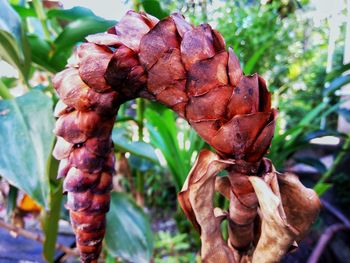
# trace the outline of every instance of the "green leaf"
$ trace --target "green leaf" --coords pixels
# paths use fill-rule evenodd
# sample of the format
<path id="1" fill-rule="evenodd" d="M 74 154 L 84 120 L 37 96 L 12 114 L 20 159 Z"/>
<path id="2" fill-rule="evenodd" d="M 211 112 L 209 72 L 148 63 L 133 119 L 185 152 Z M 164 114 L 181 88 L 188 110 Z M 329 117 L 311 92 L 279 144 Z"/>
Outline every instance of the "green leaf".
<path id="1" fill-rule="evenodd" d="M 323 96 L 328 96 L 332 93 L 339 89 L 343 86 L 350 82 L 350 75 L 346 75 L 344 76 L 340 76 L 334 79 L 326 88 L 323 93 Z"/>
<path id="2" fill-rule="evenodd" d="M 107 251 L 109 250 L 105 250 L 106 257 L 105 259 L 106 263 L 115 263 L 116 261 L 116 259 Z"/>
<path id="3" fill-rule="evenodd" d="M 0 29 L 0 57 L 12 65 L 20 70 L 22 67 L 22 65 L 19 48 L 18 47 L 15 38 L 9 33 Z"/>
<path id="4" fill-rule="evenodd" d="M 295 152 L 308 146 L 307 140 L 303 136 L 305 132 L 310 131 L 310 127 L 312 123 L 314 123 L 323 115 L 327 112 L 327 114 L 336 109 L 336 107 L 331 107 L 329 110 L 325 111 L 328 105 L 328 102 L 322 102 L 305 115 L 299 122 L 298 124 L 282 133 L 276 132 L 272 142 L 268 156 L 273 160 L 276 167 L 281 168 L 282 164 Z"/>
<path id="5" fill-rule="evenodd" d="M 315 192 L 320 196 L 322 196 L 326 191 L 332 187 L 332 184 L 328 183 L 317 183 L 315 187 L 314 188 Z"/>
<path id="6" fill-rule="evenodd" d="M 63 198 L 62 189 L 62 182 L 61 180 L 58 186 L 51 186 L 50 193 L 49 207 L 49 211 L 45 211 L 43 219 L 43 230 L 45 237 L 43 247 L 43 254 L 45 258 L 48 262 L 54 262 L 55 247 L 57 238 L 61 208 L 62 198 Z M 57 175 L 57 169 L 55 173 Z"/>
<path id="7" fill-rule="evenodd" d="M 335 78 L 340 76 L 346 71 L 350 69 L 350 63 L 347 64 L 343 65 L 341 65 L 341 66 L 334 69 L 329 73 L 327 75 L 325 81 L 330 82 L 328 81 L 332 81 Z"/>
<path id="8" fill-rule="evenodd" d="M 51 45 L 45 40 L 41 38 L 36 35 L 29 35 L 28 37 L 28 41 L 31 49 L 33 62 L 41 66 L 47 70 L 53 73 L 57 72 L 61 69 L 57 64 L 51 63 L 50 58 L 49 60 L 49 55 L 51 51 Z"/>
<path id="9" fill-rule="evenodd" d="M 304 139 L 306 140 L 304 141 L 309 141 L 315 138 L 326 136 L 336 136 L 341 137 L 342 135 L 343 134 L 335 130 L 315 130 L 317 131 L 313 131 L 306 134 Z"/>
<path id="10" fill-rule="evenodd" d="M 267 48 L 271 46 L 271 42 L 273 41 L 267 41 L 252 55 L 244 66 L 244 70 L 243 70 L 245 74 L 252 74 L 252 72 L 254 69 L 254 67 L 255 65 L 262 56 Z"/>
<path id="11" fill-rule="evenodd" d="M 8 193 L 6 205 L 7 220 L 10 221 L 10 218 L 12 218 L 12 214 L 16 207 L 17 206 L 18 190 L 17 188 L 11 185 L 10 186 L 9 193 Z"/>
<path id="12" fill-rule="evenodd" d="M 122 128 L 114 128 L 112 134 L 112 138 L 114 145 L 117 149 L 122 151 L 125 152 L 129 152 L 133 155 L 135 155 L 146 159 L 151 161 L 155 163 L 158 163 L 158 159 L 155 153 L 154 149 L 151 145 L 144 142 L 138 141 L 132 141 L 128 138 L 127 134 L 127 130 Z"/>
<path id="13" fill-rule="evenodd" d="M 328 104 L 328 102 L 323 102 L 319 104 L 309 112 L 301 119 L 300 124 L 301 125 L 307 125 L 314 121 L 315 119 L 319 118 L 323 111 L 327 108 Z"/>
<path id="14" fill-rule="evenodd" d="M 286 143 L 285 141 L 284 147 L 287 148 L 289 147 L 299 139 L 301 135 L 306 129 L 306 127 L 316 120 L 322 116 L 322 113 L 326 108 L 328 104 L 327 102 L 322 102 L 304 116 L 296 126 L 296 127 L 295 131 L 292 127 L 292 131 L 293 132 L 289 133 L 290 138 Z"/>
<path id="15" fill-rule="evenodd" d="M 27 8 L 22 6 L 14 5 L 12 6 L 16 12 L 20 15 L 20 17 L 24 18 L 31 17 L 37 17 L 35 10 L 31 7 Z"/>
<path id="16" fill-rule="evenodd" d="M 176 127 L 172 128 L 175 124 L 175 118 L 170 118 L 166 115 L 168 110 L 161 112 L 146 109 L 145 115 L 147 120 L 148 121 L 146 125 L 149 131 L 151 139 L 151 144 L 153 145 L 161 151 L 166 161 L 168 167 L 171 172 L 173 179 L 178 190 L 180 190 L 184 181 L 184 179 L 187 175 L 186 167 L 184 166 L 184 162 L 181 155 L 177 140 L 177 131 Z"/>
<path id="17" fill-rule="evenodd" d="M 21 26 L 21 21 L 19 16 L 9 4 L 6 0 L 0 0 L 0 8 L 1 12 L 0 21 L 0 57 L 18 69 L 23 77 L 26 79 L 28 75 L 30 63 L 28 47 L 26 45 L 27 41 Z"/>
<path id="18" fill-rule="evenodd" d="M 66 46 L 68 47 L 63 47 L 59 49 L 61 50 L 56 51 L 50 59 L 49 63 L 50 65 L 54 65 L 57 70 L 60 71 L 64 69 L 67 63 L 67 61 L 71 55 L 72 51 L 72 47 L 70 46 Z"/>
<path id="19" fill-rule="evenodd" d="M 24 191 L 41 205 L 47 209 L 48 205 L 49 181 L 46 172 L 46 163 L 52 147 L 54 139 L 52 131 L 54 126 L 54 119 L 52 115 L 52 100 L 40 91 L 32 91 L 22 96 L 12 100 L 0 100 L 0 146 L 0 174 L 16 187 Z"/>
<path id="20" fill-rule="evenodd" d="M 111 195 L 111 203 L 110 210 L 107 215 L 107 225 L 105 241 L 106 241 L 106 246 L 110 254 L 115 257 L 120 257 L 126 261 L 131 262 L 139 262 L 141 263 L 150 261 L 152 255 L 153 245 L 153 238 L 150 224 L 142 209 L 136 205 L 134 201 L 125 193 L 112 192 Z"/>
<path id="21" fill-rule="evenodd" d="M 147 121 L 146 125 L 150 134 L 151 142 L 153 146 L 161 151 L 166 161 L 168 168 L 172 175 L 173 180 L 178 191 L 180 190 L 191 168 L 192 164 L 191 162 L 192 156 L 195 152 L 199 152 L 204 145 L 204 141 L 187 125 L 177 125 L 174 112 L 159 104 L 150 104 L 144 113 Z M 180 142 L 179 140 L 180 136 L 184 138 Z"/>
<path id="22" fill-rule="evenodd" d="M 18 5 L 22 6 L 25 5 L 25 0 L 9 0 L 9 3 L 12 5 Z"/>
<path id="23" fill-rule="evenodd" d="M 318 159 L 310 157 L 304 157 L 302 158 L 295 158 L 296 161 L 302 163 L 303 163 L 310 166 L 314 168 L 321 174 L 325 173 L 327 171 L 327 167 Z"/>
<path id="24" fill-rule="evenodd" d="M 82 18 L 93 17 L 97 17 L 90 9 L 83 7 L 79 6 L 68 9 L 51 9 L 47 11 L 47 17 L 50 18 L 58 18 L 71 21 L 76 20 Z"/>
<path id="25" fill-rule="evenodd" d="M 43 255 L 48 262 L 54 262 L 54 257 L 56 249 L 56 243 L 59 227 L 59 222 L 61 211 L 62 202 L 63 196 L 62 191 L 63 180 L 56 180 L 59 163 L 59 161 L 54 158 L 53 159 L 52 152 L 49 157 L 47 162 L 46 173 L 50 181 L 49 188 L 49 210 L 45 210 L 42 217 L 42 228 L 45 236 L 43 246 Z"/>
<path id="26" fill-rule="evenodd" d="M 0 7 L 1 11 L 0 22 L 0 29 L 9 33 L 10 34 L 20 43 L 21 39 L 21 21 L 19 16 L 9 4 L 7 0 L 0 0 Z"/>
<path id="27" fill-rule="evenodd" d="M 341 108 L 337 111 L 344 119 L 345 117 L 346 121 L 350 123 L 350 109 L 345 108 Z"/>
<path id="28" fill-rule="evenodd" d="M 145 11 L 150 14 L 160 19 L 162 19 L 168 16 L 169 16 L 169 12 L 165 11 L 161 6 L 159 1 L 155 0 L 142 0 L 142 5 Z"/>
<path id="29" fill-rule="evenodd" d="M 2 99 L 12 99 L 13 97 L 9 91 L 9 85 L 6 85 L 3 81 L 1 77 L 0 80 L 0 97 L 2 97 Z"/>
<path id="30" fill-rule="evenodd" d="M 55 40 L 54 43 L 58 52 L 67 48 L 72 47 L 78 43 L 83 41 L 87 35 L 105 31 L 112 26 L 116 24 L 116 21 L 110 20 L 106 20 L 102 19 L 95 17 L 97 18 L 82 19 L 78 19 L 68 24 L 58 36 Z"/>
<path id="31" fill-rule="evenodd" d="M 15 86 L 16 85 L 18 80 L 16 79 L 18 78 L 12 77 L 0 77 L 0 82 L 2 82 L 7 88 L 11 88 Z"/>

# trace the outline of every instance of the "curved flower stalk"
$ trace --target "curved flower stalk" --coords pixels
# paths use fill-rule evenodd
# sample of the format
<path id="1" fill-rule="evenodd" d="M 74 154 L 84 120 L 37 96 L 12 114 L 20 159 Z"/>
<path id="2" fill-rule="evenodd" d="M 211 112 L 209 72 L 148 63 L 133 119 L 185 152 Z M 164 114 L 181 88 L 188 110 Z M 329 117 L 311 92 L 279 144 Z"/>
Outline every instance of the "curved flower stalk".
<path id="1" fill-rule="evenodd" d="M 247 249 L 239 249 L 233 245 L 237 239 L 232 232 L 232 212 L 240 213 L 242 217 L 246 217 L 246 209 L 236 202 L 229 178 L 231 174 L 219 177 L 215 176 L 221 171 L 235 165 L 236 161 L 231 159 L 223 159 L 218 155 L 207 150 L 203 150 L 199 155 L 197 160 L 189 175 L 183 188 L 179 195 L 179 201 L 188 218 L 200 233 L 202 242 L 201 255 L 205 262 L 277 262 L 305 235 L 317 216 L 320 205 L 319 199 L 314 191 L 303 186 L 294 174 L 280 174 L 275 171 L 269 159 L 263 159 L 257 175 L 248 177 L 258 201 L 258 214 L 253 223 L 253 241 Z M 231 202 L 228 212 L 213 206 L 213 197 L 215 192 L 219 192 Z M 229 236 L 227 242 L 223 239 L 220 226 L 223 220 L 228 220 Z"/>
<path id="2" fill-rule="evenodd" d="M 274 133 L 276 110 L 271 109 L 270 94 L 263 79 L 257 74 L 245 76 L 232 49 L 227 50 L 222 35 L 207 24 L 194 27 L 185 21 L 182 15 L 174 14 L 160 21 L 142 12 L 129 11 L 116 26 L 103 33 L 88 36 L 87 41 L 76 49 L 65 70 L 58 74 L 53 80 L 55 88 L 61 99 L 54 112 L 58 118 L 55 131 L 58 139 L 54 152 L 55 157 L 61 161 L 59 176 L 64 178 L 64 190 L 68 192 L 68 207 L 83 262 L 95 262 L 98 258 L 105 229 L 105 214 L 108 210 L 112 176 L 114 169 L 114 158 L 111 139 L 111 131 L 118 108 L 125 101 L 141 97 L 161 102 L 185 118 L 204 140 L 216 150 L 217 154 L 205 151 L 201 153 L 179 197 L 180 204 L 191 221 L 201 234 L 203 259 L 207 262 L 237 262 L 247 259 L 258 262 L 269 240 L 265 229 L 275 228 L 274 221 L 284 227 L 288 225 L 286 232 L 279 231 L 284 242 L 273 247 L 282 255 L 289 246 L 307 228 L 297 229 L 304 221 L 308 227 L 317 213 L 317 198 L 312 196 L 314 202 L 309 214 L 299 222 L 295 217 L 295 212 L 303 213 L 294 209 L 293 201 L 298 194 L 303 195 L 306 190 L 289 183 L 288 179 L 278 188 L 283 176 L 276 177 L 270 162 L 262 159 L 270 145 Z M 229 212 L 213 208 L 212 200 L 215 184 L 231 202 Z M 266 203 L 269 199 L 274 200 L 281 219 L 267 220 L 270 211 Z M 229 242 L 222 240 L 220 230 L 220 221 L 226 218 L 229 223 Z M 215 175 L 222 169 L 228 170 L 228 176 L 215 179 Z M 293 197 L 281 190 L 287 188 L 295 191 Z M 264 187 L 269 190 L 268 195 L 260 190 Z M 288 218 L 289 210 L 294 216 Z M 283 212 L 284 202 L 287 216 Z M 296 225 L 287 220 L 297 221 Z M 287 242 L 286 235 L 291 235 Z"/>

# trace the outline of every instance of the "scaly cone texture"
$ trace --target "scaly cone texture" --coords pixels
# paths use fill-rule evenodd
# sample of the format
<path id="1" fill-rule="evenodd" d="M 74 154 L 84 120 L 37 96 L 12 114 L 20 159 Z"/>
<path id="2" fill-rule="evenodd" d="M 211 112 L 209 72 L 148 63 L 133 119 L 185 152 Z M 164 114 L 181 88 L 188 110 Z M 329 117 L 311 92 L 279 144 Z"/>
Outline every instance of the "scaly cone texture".
<path id="1" fill-rule="evenodd" d="M 174 14 L 160 21 L 150 15 L 129 11 L 116 26 L 103 33 L 87 36 L 87 42 L 77 47 L 65 70 L 54 77 L 54 86 L 61 99 L 54 112 L 58 118 L 55 130 L 58 139 L 53 155 L 61 161 L 59 176 L 64 178 L 64 189 L 68 194 L 68 207 L 83 262 L 94 262 L 98 258 L 105 229 L 105 214 L 108 210 L 114 159 L 111 138 L 111 132 L 118 107 L 125 101 L 141 97 L 161 102 L 185 118 L 204 140 L 216 150 L 217 154 L 205 151 L 200 154 L 179 196 L 180 203 L 184 211 L 201 235 L 202 243 L 202 256 L 205 262 L 237 262 L 244 261 L 269 262 L 260 259 L 272 245 L 266 230 L 278 226 L 283 244 L 275 247 L 281 257 L 297 237 L 304 233 L 316 216 L 318 208 L 317 198 L 313 195 L 308 195 L 313 201 L 309 214 L 302 221 L 294 217 L 306 206 L 296 206 L 289 200 L 288 190 L 278 189 L 277 175 L 271 178 L 267 174 L 274 173 L 270 162 L 262 159 L 269 147 L 274 133 L 276 111 L 271 109 L 270 96 L 264 80 L 258 75 L 245 76 L 232 49 L 227 50 L 222 35 L 207 24 L 194 27 L 185 21 L 182 15 Z M 230 200 L 230 208 L 228 212 L 213 207 L 212 199 L 215 187 Z M 229 240 L 225 243 L 220 232 L 220 222 L 223 218 L 229 221 Z M 305 188 L 292 186 L 286 178 L 283 189 L 293 188 L 295 194 L 305 195 Z M 274 209 L 278 210 L 280 218 L 275 218 L 266 204 L 267 198 L 275 201 Z M 301 230 L 295 225 L 289 226 L 289 218 L 306 225 Z M 227 176 L 216 179 L 215 175 L 222 169 L 229 171 Z M 272 216 L 272 220 L 266 220 L 265 216 Z M 262 191 L 264 187 L 271 190 Z M 274 188 L 270 183 L 272 179 Z M 284 210 L 285 203 L 288 208 Z"/>

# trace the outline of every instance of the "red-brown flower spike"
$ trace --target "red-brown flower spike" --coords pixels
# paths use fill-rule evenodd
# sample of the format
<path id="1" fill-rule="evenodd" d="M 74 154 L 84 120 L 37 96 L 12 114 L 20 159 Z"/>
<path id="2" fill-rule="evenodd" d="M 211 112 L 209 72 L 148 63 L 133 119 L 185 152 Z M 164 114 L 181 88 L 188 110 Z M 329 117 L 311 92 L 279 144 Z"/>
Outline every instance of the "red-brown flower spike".
<path id="1" fill-rule="evenodd" d="M 190 174 L 179 197 L 180 204 L 191 221 L 201 234 L 203 261 L 208 262 L 240 262 L 244 260 L 260 262 L 270 238 L 265 232 L 270 228 L 281 234 L 282 242 L 269 251 L 282 256 L 295 239 L 305 232 L 317 213 L 318 205 L 317 198 L 308 192 L 314 202 L 310 202 L 310 212 L 304 214 L 303 227 L 293 226 L 293 222 L 297 222 L 295 214 L 305 207 L 300 202 L 295 209 L 290 209 L 295 199 L 289 196 L 287 189 L 291 188 L 295 194 L 305 194 L 303 188 L 287 176 L 281 177 L 281 192 L 277 186 L 277 176 L 268 160 L 262 161 L 273 137 L 277 110 L 271 109 L 271 97 L 264 80 L 257 74 L 244 76 L 238 59 L 231 49 L 227 49 L 223 37 L 208 24 L 193 26 L 186 22 L 182 15 L 176 13 L 160 21 L 142 12 L 129 11 L 118 24 L 106 32 L 88 36 L 87 42 L 76 48 L 72 59 L 65 70 L 55 76 L 52 83 L 61 99 L 54 112 L 58 118 L 55 129 L 58 139 L 53 155 L 61 161 L 58 177 L 64 177 L 64 189 L 68 194 L 67 205 L 83 262 L 96 262 L 100 252 L 105 231 L 105 215 L 108 211 L 114 166 L 114 156 L 111 133 L 118 108 L 125 101 L 141 97 L 161 102 L 187 120 L 203 139 L 219 153 L 202 152 Z M 214 187 L 230 200 L 230 209 L 226 212 L 213 207 Z M 274 199 L 278 213 L 270 221 L 257 215 L 258 208 L 262 215 L 272 216 L 265 203 L 268 198 Z M 228 219 L 229 233 L 228 243 L 223 241 L 220 231 L 220 221 Z M 228 176 L 216 179 L 215 175 L 222 169 L 228 170 Z M 268 174 L 274 174 L 274 185 L 269 185 L 272 181 Z M 273 189 L 266 193 L 260 191 L 264 188 Z M 257 174 L 264 179 L 254 179 Z M 287 206 L 284 214 L 283 204 Z"/>

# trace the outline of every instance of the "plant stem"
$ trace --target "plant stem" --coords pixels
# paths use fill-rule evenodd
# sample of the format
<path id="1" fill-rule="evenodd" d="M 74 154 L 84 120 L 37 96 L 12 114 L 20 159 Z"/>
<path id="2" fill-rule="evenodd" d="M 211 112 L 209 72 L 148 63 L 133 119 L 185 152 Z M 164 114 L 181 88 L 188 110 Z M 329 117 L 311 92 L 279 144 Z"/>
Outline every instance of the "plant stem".
<path id="1" fill-rule="evenodd" d="M 346 138 L 345 142 L 340 151 L 336 157 L 331 167 L 325 172 L 317 183 L 314 187 L 314 189 L 320 196 L 324 193 L 318 191 L 322 188 L 322 184 L 332 175 L 336 172 L 336 170 L 349 150 L 350 150 L 350 136 L 349 134 L 347 138 Z"/>
<path id="2" fill-rule="evenodd" d="M 18 193 L 18 189 L 14 186 L 10 185 L 9 184 L 10 188 L 7 200 L 7 220 L 8 222 L 16 206 Z"/>
<path id="3" fill-rule="evenodd" d="M 126 122 L 129 121 L 133 121 L 138 127 L 138 131 L 140 128 L 140 123 L 137 121 L 139 120 L 137 120 L 132 117 L 121 117 L 123 118 L 119 118 L 115 121 L 118 123 Z"/>
<path id="4" fill-rule="evenodd" d="M 47 25 L 46 20 L 47 22 L 47 17 L 42 4 L 41 0 L 32 0 L 33 5 L 36 13 L 42 25 L 42 26 L 46 40 L 51 40 L 51 37 L 50 32 Z"/>
<path id="5" fill-rule="evenodd" d="M 143 124 L 144 118 L 144 100 L 140 98 L 139 97 L 136 101 L 137 104 L 136 117 L 138 124 L 138 135 L 139 141 L 143 141 L 143 132 L 144 122 Z M 140 170 L 136 170 L 136 179 L 137 199 L 137 203 L 142 206 L 143 206 L 144 200 L 144 175 Z"/>
<path id="6" fill-rule="evenodd" d="M 50 209 L 49 211 L 43 211 L 42 222 L 42 228 L 45 235 L 43 242 L 43 254 L 46 260 L 50 262 L 54 260 L 55 248 L 57 248 L 56 244 L 59 228 L 59 223 L 61 207 L 62 199 L 63 195 L 62 194 L 62 182 L 60 182 L 58 186 L 54 187 L 52 184 L 50 187 L 49 203 Z"/>
<path id="7" fill-rule="evenodd" d="M 2 220 L 0 220 L 0 227 L 2 227 L 10 231 L 12 231 L 19 235 L 20 235 L 29 239 L 30 239 L 43 243 L 44 241 L 43 237 L 40 234 L 29 231 L 7 223 Z M 77 251 L 74 249 L 72 249 L 61 244 L 56 244 L 55 247 L 60 250 L 70 255 L 77 256 L 79 255 Z"/>
<path id="8" fill-rule="evenodd" d="M 138 135 L 139 141 L 143 141 L 143 134 L 144 122 L 143 124 L 144 116 L 144 100 L 142 98 L 138 98 L 136 101 L 137 103 L 136 118 L 139 126 L 138 129 Z"/>
<path id="9" fill-rule="evenodd" d="M 12 99 L 13 97 L 10 93 L 8 89 L 1 79 L 0 80 L 0 96 L 4 99 Z"/>
<path id="10" fill-rule="evenodd" d="M 52 150 L 56 141 L 55 139 L 52 145 L 51 154 L 50 154 L 46 164 L 46 176 L 48 187 L 49 187 L 48 204 L 47 204 L 49 209 L 43 209 L 41 216 L 41 222 L 42 230 L 44 234 L 43 245 L 43 255 L 48 262 L 54 262 L 55 249 L 59 227 L 59 222 L 61 209 L 62 197 L 62 181 L 56 179 L 59 162 L 53 158 L 52 154 Z"/>

